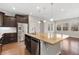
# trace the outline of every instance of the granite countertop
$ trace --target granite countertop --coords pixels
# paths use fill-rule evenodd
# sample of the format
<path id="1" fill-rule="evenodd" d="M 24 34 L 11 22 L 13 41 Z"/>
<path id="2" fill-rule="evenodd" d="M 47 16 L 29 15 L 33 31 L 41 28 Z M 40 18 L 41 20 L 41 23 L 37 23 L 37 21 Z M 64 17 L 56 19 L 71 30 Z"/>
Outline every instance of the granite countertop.
<path id="1" fill-rule="evenodd" d="M 60 43 L 62 40 L 62 38 L 56 37 L 52 37 L 54 36 L 50 37 L 50 35 L 41 33 L 38 33 L 34 34 L 25 34 L 30 36 L 36 38 L 47 43 L 52 44 Z"/>

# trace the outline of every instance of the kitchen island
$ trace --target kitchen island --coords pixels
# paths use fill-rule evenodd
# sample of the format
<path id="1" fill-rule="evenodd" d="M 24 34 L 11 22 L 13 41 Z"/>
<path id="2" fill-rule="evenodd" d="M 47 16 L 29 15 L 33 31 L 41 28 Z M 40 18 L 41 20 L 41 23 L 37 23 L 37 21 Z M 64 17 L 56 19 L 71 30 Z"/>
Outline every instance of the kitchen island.
<path id="1" fill-rule="evenodd" d="M 25 43 L 27 46 L 26 45 L 26 49 L 29 45 L 29 50 L 32 54 L 36 54 L 45 55 L 54 55 L 58 54 L 61 50 L 60 49 L 60 43 L 62 40 L 63 39 L 55 36 L 53 38 L 53 35 L 51 36 L 47 34 L 39 33 L 35 33 L 37 34 L 25 34 L 26 40 L 25 38 Z M 32 43 L 32 40 L 34 40 L 36 41 Z M 29 43 L 27 42 L 29 39 Z M 36 47 L 36 51 L 34 51 L 35 49 Z M 28 39 L 28 40 L 27 41 L 27 39 Z M 36 42 L 38 43 L 35 43 Z M 27 43 L 28 43 L 29 44 L 27 44 Z M 33 46 L 33 44 L 34 44 L 34 45 Z M 38 45 L 35 45 L 36 44 Z M 32 52 L 33 52 L 34 53 L 32 53 Z"/>

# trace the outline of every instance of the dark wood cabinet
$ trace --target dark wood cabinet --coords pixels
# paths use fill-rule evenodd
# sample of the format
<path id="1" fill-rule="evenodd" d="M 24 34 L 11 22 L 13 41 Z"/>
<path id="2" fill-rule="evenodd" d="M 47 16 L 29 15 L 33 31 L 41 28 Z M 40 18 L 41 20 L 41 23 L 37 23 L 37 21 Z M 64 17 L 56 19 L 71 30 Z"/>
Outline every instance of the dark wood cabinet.
<path id="1" fill-rule="evenodd" d="M 4 25 L 3 24 L 4 14 L 3 12 L 0 12 L 0 26 Z"/>
<path id="2" fill-rule="evenodd" d="M 12 16 L 4 16 L 3 25 L 5 27 L 16 27 L 16 18 Z"/>
<path id="3" fill-rule="evenodd" d="M 29 18 L 28 15 L 22 15 L 16 14 L 14 18 L 14 16 L 8 16 L 4 14 L 6 13 L 0 12 L 0 26 L 9 27 L 17 27 L 17 23 L 27 23 L 28 25 L 29 21 L 28 23 Z"/>
<path id="4" fill-rule="evenodd" d="M 31 38 L 29 36 L 25 36 L 25 43 L 26 47 L 31 54 Z"/>
<path id="5" fill-rule="evenodd" d="M 28 15 L 20 15 L 16 14 L 15 17 L 17 21 L 17 23 L 28 23 Z"/>
<path id="6" fill-rule="evenodd" d="M 2 36 L 3 41 L 2 44 L 6 44 L 14 42 L 17 42 L 17 34 L 15 33 L 4 33 Z"/>
<path id="7" fill-rule="evenodd" d="M 28 15 L 15 15 L 15 17 L 13 16 L 6 16 L 5 14 L 3 21 L 3 26 L 6 27 L 17 27 L 17 23 L 28 23 Z"/>
<path id="8" fill-rule="evenodd" d="M 39 55 L 40 53 L 40 41 L 37 39 L 32 37 L 31 42 L 31 54 L 34 55 Z"/>
<path id="9" fill-rule="evenodd" d="M 26 47 L 32 56 L 33 55 L 40 55 L 40 40 L 37 39 L 33 37 L 26 35 L 25 36 L 25 43 Z"/>
<path id="10" fill-rule="evenodd" d="M 0 44 L 0 56 L 2 52 L 2 44 Z"/>

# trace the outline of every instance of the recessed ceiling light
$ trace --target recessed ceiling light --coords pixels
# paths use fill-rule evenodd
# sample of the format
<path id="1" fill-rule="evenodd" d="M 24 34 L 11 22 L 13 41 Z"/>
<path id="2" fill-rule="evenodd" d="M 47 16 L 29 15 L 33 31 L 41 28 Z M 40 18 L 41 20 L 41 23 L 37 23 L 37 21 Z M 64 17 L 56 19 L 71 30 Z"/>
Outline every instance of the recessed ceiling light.
<path id="1" fill-rule="evenodd" d="M 39 6 L 36 7 L 38 11 L 40 8 Z"/>
<path id="2" fill-rule="evenodd" d="M 53 21 L 53 18 L 51 18 L 50 21 Z"/>
<path id="3" fill-rule="evenodd" d="M 39 24 L 42 22 L 38 21 Z"/>
<path id="4" fill-rule="evenodd" d="M 47 20 L 42 21 L 45 23 L 46 21 Z"/>
<path id="5" fill-rule="evenodd" d="M 13 10 L 15 10 L 15 7 L 13 7 Z"/>

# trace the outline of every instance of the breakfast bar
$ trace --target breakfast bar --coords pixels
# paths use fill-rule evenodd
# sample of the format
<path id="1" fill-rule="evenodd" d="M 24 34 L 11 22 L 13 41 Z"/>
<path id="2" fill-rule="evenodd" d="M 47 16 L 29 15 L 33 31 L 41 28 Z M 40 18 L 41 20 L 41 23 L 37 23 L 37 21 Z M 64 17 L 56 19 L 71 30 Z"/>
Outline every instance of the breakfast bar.
<path id="1" fill-rule="evenodd" d="M 44 34 L 43 33 L 36 33 L 36 34 L 32 34 L 31 32 L 30 34 L 25 34 L 25 44 L 27 49 L 33 54 L 37 55 L 38 53 L 39 55 L 55 55 L 55 54 L 59 54 L 61 51 L 60 51 L 60 43 L 61 43 L 62 39 L 61 37 L 53 36 L 53 34 L 52 35 Z M 34 40 L 35 42 L 33 42 Z M 35 49 L 36 51 L 34 51 Z M 35 43 L 35 42 L 37 42 Z M 37 44 L 35 45 L 35 44 Z M 30 47 L 28 48 L 28 47 Z M 28 42 L 27 41 L 28 41 Z M 33 51 L 33 52 L 32 52 Z"/>

